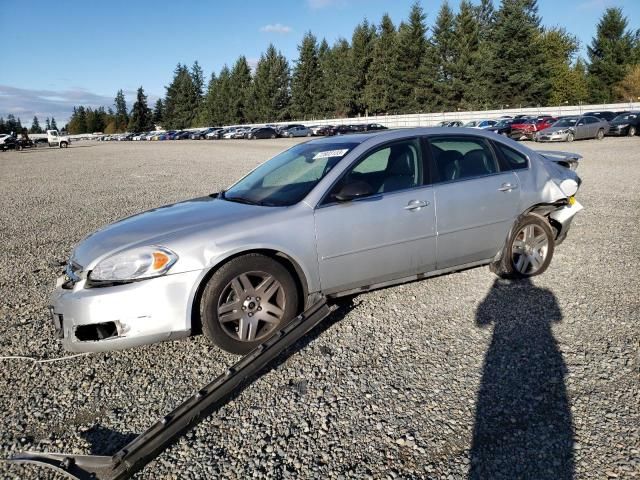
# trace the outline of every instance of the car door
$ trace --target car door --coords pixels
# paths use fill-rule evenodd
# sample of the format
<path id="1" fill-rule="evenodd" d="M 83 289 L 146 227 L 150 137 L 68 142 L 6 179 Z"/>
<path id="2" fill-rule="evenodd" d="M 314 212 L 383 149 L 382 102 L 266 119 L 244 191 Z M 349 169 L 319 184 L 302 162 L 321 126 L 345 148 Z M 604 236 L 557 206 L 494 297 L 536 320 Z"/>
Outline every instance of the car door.
<path id="1" fill-rule="evenodd" d="M 440 270 L 460 265 L 483 261 L 494 257 L 504 245 L 508 232 L 519 212 L 519 179 L 513 171 L 500 171 L 493 148 L 488 140 L 480 136 L 465 135 L 428 136 L 429 150 L 432 168 L 434 172 L 434 189 L 437 236 L 437 255 L 436 268 Z"/>
<path id="2" fill-rule="evenodd" d="M 433 188 L 427 184 L 420 141 L 416 138 L 388 143 L 377 147 L 360 157 L 330 190 L 315 211 L 315 220 L 319 269 L 322 288 L 325 293 L 333 293 L 401 278 L 435 269 L 436 238 Z M 338 201 L 336 197 L 346 185 L 365 185 L 371 194 L 349 201 Z"/>
<path id="3" fill-rule="evenodd" d="M 582 139 L 587 138 L 591 136 L 589 133 L 590 127 L 587 123 L 587 117 L 580 117 L 576 124 L 576 132 L 575 139 Z M 595 131 L 594 134 L 595 136 Z"/>

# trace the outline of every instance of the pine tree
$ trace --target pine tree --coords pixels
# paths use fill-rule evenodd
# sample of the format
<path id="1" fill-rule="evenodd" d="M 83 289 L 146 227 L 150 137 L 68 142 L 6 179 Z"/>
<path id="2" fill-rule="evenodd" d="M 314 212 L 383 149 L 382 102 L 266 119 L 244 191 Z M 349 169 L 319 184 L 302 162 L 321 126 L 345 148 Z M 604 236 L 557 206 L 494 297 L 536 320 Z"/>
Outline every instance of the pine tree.
<path id="1" fill-rule="evenodd" d="M 469 0 L 462 0 L 459 12 L 455 17 L 453 30 L 454 36 L 451 66 L 452 75 L 451 90 L 451 98 L 453 106 L 465 110 L 473 110 L 480 106 L 482 99 L 479 94 L 481 90 L 480 73 L 481 66 L 479 24 L 476 14 L 476 10 Z"/>
<path id="2" fill-rule="evenodd" d="M 509 105 L 513 106 L 540 105 L 547 104 L 549 90 L 548 73 L 545 68 L 546 59 L 541 47 L 541 36 L 540 19 L 537 13 L 537 0 L 504 0 L 496 15 L 496 22 L 492 32 L 491 55 L 487 60 L 489 68 L 488 72 L 492 87 L 493 106 Z"/>
<path id="3" fill-rule="evenodd" d="M 438 13 L 434 27 L 432 40 L 434 48 L 434 55 L 438 59 L 436 72 L 434 104 L 436 108 L 446 110 L 457 108 L 452 88 L 455 48 L 456 50 L 454 27 L 455 17 L 447 1 L 445 0 Z"/>
<path id="4" fill-rule="evenodd" d="M 130 116 L 128 127 L 128 131 L 138 133 L 153 130 L 153 114 L 147 103 L 147 97 L 144 93 L 143 87 L 138 87 L 136 100 L 133 105 Z"/>
<path id="5" fill-rule="evenodd" d="M 159 125 L 161 125 L 163 121 L 164 117 L 164 106 L 162 100 L 163 99 L 158 99 L 154 107 L 153 116 L 153 120 L 154 124 Z"/>
<path id="6" fill-rule="evenodd" d="M 199 100 L 197 91 L 197 87 L 194 82 L 192 75 L 186 66 L 178 64 L 174 72 L 174 77 L 170 85 L 166 87 L 167 91 L 164 104 L 165 112 L 164 110 L 163 127 L 177 129 L 183 129 L 193 126 L 198 110 L 198 106 Z"/>
<path id="7" fill-rule="evenodd" d="M 254 107 L 256 120 L 263 122 L 281 121 L 290 118 L 290 68 L 287 60 L 271 43 L 265 54 L 261 56 L 257 64 L 254 77 L 252 93 L 254 98 Z"/>
<path id="8" fill-rule="evenodd" d="M 208 126 L 220 125 L 215 115 L 215 106 L 217 90 L 217 85 L 218 79 L 214 72 L 212 72 L 204 97 L 200 111 L 198 115 L 198 121 L 201 125 Z"/>
<path id="9" fill-rule="evenodd" d="M 48 116 L 46 119 L 45 129 L 48 130 L 52 129 L 51 128 L 50 120 Z"/>
<path id="10" fill-rule="evenodd" d="M 627 29 L 628 21 L 620 8 L 608 8 L 603 15 L 598 25 L 596 34 L 587 50 L 590 62 L 588 68 L 589 85 L 592 101 L 600 103 L 613 101 L 617 96 L 615 92 L 615 85 L 625 77 L 629 65 L 633 62 L 634 53 L 633 49 L 634 37 Z"/>
<path id="11" fill-rule="evenodd" d="M 116 132 L 122 132 L 126 131 L 128 124 L 129 119 L 128 114 L 125 97 L 123 92 L 120 88 L 117 93 L 114 101 L 114 105 L 116 109 Z"/>
<path id="12" fill-rule="evenodd" d="M 30 130 L 30 134 L 31 133 L 39 134 L 42 133 L 42 129 L 41 129 L 37 116 L 34 116 Z"/>
<path id="13" fill-rule="evenodd" d="M 354 96 L 354 109 L 356 114 L 366 114 L 368 111 L 368 106 L 365 100 L 365 87 L 370 66 L 373 59 L 373 53 L 374 43 L 376 36 L 376 28 L 365 19 L 363 22 L 356 27 L 353 33 L 351 43 L 351 62 L 353 66 L 354 74 L 353 94 Z"/>
<path id="14" fill-rule="evenodd" d="M 409 113 L 421 111 L 424 107 L 419 100 L 418 89 L 418 78 L 420 74 L 419 70 L 427 49 L 425 15 L 419 3 L 415 2 L 411 8 L 409 22 L 400 26 L 398 34 L 398 48 L 401 53 L 398 57 L 398 66 L 396 72 L 398 79 L 397 83 L 399 88 L 397 94 L 400 112 Z"/>
<path id="15" fill-rule="evenodd" d="M 195 61 L 191 68 L 191 76 L 194 84 L 196 95 L 197 111 L 199 112 L 202 107 L 202 103 L 204 98 L 204 74 L 202 69 L 198 62 L 199 61 Z"/>
<path id="16" fill-rule="evenodd" d="M 307 32 L 304 36 L 302 42 L 298 47 L 299 57 L 293 72 L 291 88 L 291 93 L 292 97 L 291 104 L 294 116 L 300 119 L 314 118 L 319 112 L 320 103 L 319 98 L 326 93 L 321 91 L 318 80 L 320 73 L 320 68 L 318 62 L 318 47 L 316 38 L 311 32 Z"/>
<path id="17" fill-rule="evenodd" d="M 254 101 L 250 98 L 251 92 L 252 80 L 251 71 L 245 56 L 240 56 L 237 60 L 231 72 L 230 77 L 231 102 L 230 109 L 231 116 L 229 120 L 232 123 L 248 123 L 248 114 L 251 109 L 250 105 Z"/>
<path id="18" fill-rule="evenodd" d="M 5 121 L 3 117 L 0 117 L 0 134 L 4 134 L 8 133 Z"/>
<path id="19" fill-rule="evenodd" d="M 215 119 L 215 123 L 221 125 L 228 125 L 233 123 L 232 120 L 233 115 L 231 83 L 231 73 L 227 65 L 224 65 L 218 76 L 214 93 L 213 106 L 213 118 Z"/>
<path id="20" fill-rule="evenodd" d="M 51 129 L 53 130 L 57 130 L 58 128 L 54 117 L 52 117 L 51 120 Z M 20 119 L 18 119 L 18 124 L 20 124 Z M 21 128 L 21 125 L 20 126 Z"/>
<path id="21" fill-rule="evenodd" d="M 324 61 L 326 68 L 325 73 L 328 112 L 330 116 L 345 117 L 349 116 L 354 110 L 354 85 L 355 81 L 354 66 L 352 62 L 351 49 L 348 41 L 344 39 L 339 39 L 330 50 L 326 52 Z"/>
<path id="22" fill-rule="evenodd" d="M 635 65 L 629 68 L 628 72 L 620 82 L 614 86 L 614 92 L 619 100 L 624 101 L 638 101 L 640 98 L 640 65 Z"/>
<path id="23" fill-rule="evenodd" d="M 492 31 L 495 25 L 496 15 L 492 0 L 481 0 L 480 4 L 475 9 L 475 15 L 478 26 L 478 33 L 480 41 L 485 41 L 490 40 Z"/>
<path id="24" fill-rule="evenodd" d="M 367 82 L 365 88 L 365 101 L 369 108 L 371 113 L 395 113 L 397 108 L 396 95 L 398 87 L 397 82 L 398 50 L 396 29 L 389 15 L 385 13 L 378 28 L 378 34 L 374 43 L 373 58 L 367 76 Z"/>
<path id="25" fill-rule="evenodd" d="M 319 75 L 317 79 L 317 88 L 322 92 L 327 93 L 318 97 L 318 103 L 316 108 L 318 116 L 325 117 L 333 115 L 334 107 L 332 96 L 333 92 L 329 77 L 331 75 L 330 70 L 332 67 L 330 60 L 331 60 L 331 49 L 326 39 L 323 38 L 318 47 L 318 57 Z"/>

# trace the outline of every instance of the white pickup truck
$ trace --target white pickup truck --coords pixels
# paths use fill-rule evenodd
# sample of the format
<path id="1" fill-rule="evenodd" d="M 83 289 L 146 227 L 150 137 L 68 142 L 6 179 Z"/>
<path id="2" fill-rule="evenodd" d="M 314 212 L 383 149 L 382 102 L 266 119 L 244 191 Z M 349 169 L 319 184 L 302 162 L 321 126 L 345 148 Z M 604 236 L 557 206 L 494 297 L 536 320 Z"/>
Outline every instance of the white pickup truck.
<path id="1" fill-rule="evenodd" d="M 61 136 L 57 130 L 47 130 L 47 136 L 48 144 L 51 148 L 57 146 L 61 148 L 66 148 L 71 144 L 69 136 Z"/>

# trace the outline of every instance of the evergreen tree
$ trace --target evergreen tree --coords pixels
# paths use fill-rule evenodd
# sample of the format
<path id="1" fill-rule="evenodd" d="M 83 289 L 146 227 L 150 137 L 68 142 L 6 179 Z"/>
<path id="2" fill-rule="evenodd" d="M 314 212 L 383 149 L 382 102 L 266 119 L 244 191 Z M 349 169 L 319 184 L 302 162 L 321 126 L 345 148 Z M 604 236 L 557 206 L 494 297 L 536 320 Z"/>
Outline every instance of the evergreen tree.
<path id="1" fill-rule="evenodd" d="M 401 53 L 398 57 L 398 63 L 396 74 L 399 78 L 397 82 L 399 89 L 397 93 L 397 98 L 400 112 L 409 113 L 421 111 L 423 107 L 419 99 L 418 90 L 418 78 L 420 74 L 420 67 L 426 53 L 427 47 L 425 15 L 419 3 L 415 2 L 411 8 L 409 22 L 400 26 L 398 34 L 398 48 Z"/>
<path id="2" fill-rule="evenodd" d="M 462 0 L 459 12 L 455 18 L 453 31 L 454 35 L 451 65 L 452 78 L 451 87 L 451 95 L 452 105 L 463 110 L 471 110 L 476 108 L 483 102 L 480 93 L 482 88 L 479 75 L 482 63 L 480 53 L 480 28 L 475 9 L 469 0 Z"/>
<path id="3" fill-rule="evenodd" d="M 251 86 L 252 80 L 250 68 L 245 57 L 241 55 L 237 60 L 231 72 L 229 85 L 231 93 L 230 117 L 229 120 L 232 123 L 248 123 L 248 112 L 253 109 L 253 100 L 251 97 Z"/>
<path id="4" fill-rule="evenodd" d="M 478 26 L 478 33 L 480 41 L 485 41 L 490 40 L 491 34 L 495 24 L 496 16 L 492 0 L 481 0 L 480 4 L 475 9 L 475 14 Z"/>
<path id="5" fill-rule="evenodd" d="M 330 83 L 331 56 L 331 49 L 325 38 L 323 38 L 318 47 L 318 54 L 319 76 L 317 80 L 317 88 L 322 92 L 326 93 L 318 98 L 317 114 L 322 117 L 332 116 L 332 112 L 334 111 L 334 106 L 332 96 L 334 87 Z"/>
<path id="6" fill-rule="evenodd" d="M 4 134 L 9 133 L 7 129 L 5 121 L 3 117 L 0 117 L 0 134 Z"/>
<path id="7" fill-rule="evenodd" d="M 224 65 L 219 74 L 214 92 L 213 108 L 212 110 L 215 123 L 221 125 L 227 125 L 232 124 L 233 110 L 232 101 L 233 103 L 231 85 L 231 73 L 228 67 Z"/>
<path id="8" fill-rule="evenodd" d="M 616 98 L 615 85 L 625 77 L 628 67 L 634 61 L 634 53 L 633 49 L 634 37 L 627 29 L 628 21 L 619 8 L 608 8 L 603 15 L 597 27 L 596 35 L 588 49 L 589 61 L 588 72 L 591 100 L 598 103 L 612 101 Z"/>
<path id="9" fill-rule="evenodd" d="M 196 85 L 191 74 L 186 66 L 179 64 L 174 72 L 174 79 L 167 89 L 165 102 L 164 123 L 164 128 L 183 129 L 193 126 L 198 110 L 199 99 Z"/>
<path id="10" fill-rule="evenodd" d="M 217 84 L 218 80 L 214 72 L 212 72 L 208 85 L 198 117 L 199 124 L 206 126 L 220 125 L 215 115 L 215 108 Z"/>
<path id="11" fill-rule="evenodd" d="M 53 130 L 57 130 L 58 128 L 54 117 L 52 117 L 51 120 L 51 129 Z M 18 122 L 20 125 L 20 121 L 18 118 Z M 21 125 L 20 126 L 21 128 Z"/>
<path id="12" fill-rule="evenodd" d="M 257 64 L 253 84 L 253 92 L 255 116 L 257 121 L 268 122 L 287 120 L 290 116 L 290 104 L 291 100 L 290 87 L 290 70 L 288 62 L 284 56 L 271 44 L 265 54 L 261 56 Z"/>
<path id="13" fill-rule="evenodd" d="M 362 23 L 357 26 L 353 32 L 351 44 L 351 62 L 353 66 L 354 74 L 353 94 L 354 96 L 354 109 L 356 114 L 366 114 L 368 110 L 368 106 L 365 100 L 365 88 L 369 69 L 373 59 L 373 53 L 374 43 L 376 36 L 376 28 L 365 19 Z"/>
<path id="14" fill-rule="evenodd" d="M 196 95 L 196 100 L 198 113 L 202 107 L 202 103 L 204 98 L 204 74 L 202 69 L 198 62 L 199 61 L 195 61 L 191 68 L 191 76 L 194 84 Z"/>
<path id="15" fill-rule="evenodd" d="M 8 114 L 5 126 L 7 133 L 16 133 L 16 134 L 21 131 L 21 126 L 20 119 L 16 119 L 14 115 L 12 114 Z"/>
<path id="16" fill-rule="evenodd" d="M 501 7 L 497 12 L 495 26 L 492 33 L 491 56 L 488 60 L 494 107 L 502 105 L 546 105 L 549 92 L 548 75 L 546 71 L 546 53 L 542 51 L 540 19 L 537 13 L 537 0 L 503 0 Z"/>
<path id="17" fill-rule="evenodd" d="M 180 63 L 179 62 L 174 70 L 174 76 L 172 82 L 166 87 L 166 94 L 164 104 L 163 127 L 168 128 L 174 128 L 175 122 L 175 112 L 178 101 L 178 92 L 180 83 L 183 75 L 188 73 L 187 68 Z"/>
<path id="18" fill-rule="evenodd" d="M 434 54 L 437 59 L 436 70 L 434 104 L 437 109 L 445 110 L 449 110 L 457 108 L 454 97 L 454 93 L 452 89 L 452 84 L 456 43 L 454 28 L 455 17 L 447 1 L 445 0 L 438 13 L 434 27 L 432 40 L 434 48 Z"/>
<path id="19" fill-rule="evenodd" d="M 162 99 L 158 99 L 154 107 L 153 116 L 153 120 L 154 124 L 161 125 L 163 121 L 164 117 L 164 108 L 163 104 Z"/>
<path id="20" fill-rule="evenodd" d="M 550 90 L 549 99 L 552 105 L 559 105 L 566 101 L 572 104 L 578 100 L 585 100 L 577 97 L 580 96 L 578 91 L 573 91 L 573 85 L 565 83 L 575 78 L 576 72 L 572 69 L 573 60 L 579 48 L 579 42 L 577 38 L 567 32 L 564 28 L 555 27 L 544 30 L 541 37 L 541 42 L 542 50 L 545 54 L 546 69 L 549 79 Z"/>
<path id="21" fill-rule="evenodd" d="M 144 93 L 142 85 L 137 91 L 137 96 L 132 108 L 128 126 L 128 131 L 138 133 L 153 130 L 153 114 L 147 103 L 147 97 Z"/>
<path id="22" fill-rule="evenodd" d="M 378 34 L 374 43 L 373 56 L 367 75 L 367 82 L 365 88 L 365 101 L 369 108 L 371 113 L 395 113 L 397 108 L 396 95 L 398 87 L 398 78 L 396 73 L 398 64 L 398 54 L 397 33 L 394 25 L 389 15 L 385 13 L 378 28 Z"/>
<path id="23" fill-rule="evenodd" d="M 302 42 L 298 47 L 299 57 L 293 72 L 291 88 L 291 94 L 292 96 L 291 105 L 293 113 L 296 118 L 302 119 L 313 118 L 320 110 L 320 97 L 325 93 L 320 91 L 320 86 L 318 80 L 320 76 L 320 68 L 318 62 L 318 47 L 316 38 L 311 32 L 307 32 L 304 36 Z"/>
<path id="24" fill-rule="evenodd" d="M 48 116 L 46 119 L 45 129 L 48 130 L 52 129 L 51 128 L 50 120 Z"/>
<path id="25" fill-rule="evenodd" d="M 37 116 L 34 116 L 31 127 L 29 132 L 32 133 L 38 134 L 42 133 L 42 130 L 39 123 Z"/>
<path id="26" fill-rule="evenodd" d="M 122 132 L 126 131 L 128 124 L 129 119 L 128 114 L 125 97 L 123 92 L 120 88 L 118 91 L 114 101 L 114 105 L 116 109 L 116 132 Z"/>
<path id="27" fill-rule="evenodd" d="M 327 53 L 324 62 L 327 66 L 325 71 L 327 88 L 326 90 L 328 102 L 328 112 L 330 116 L 345 117 L 349 116 L 354 110 L 354 89 L 355 77 L 351 53 L 351 48 L 348 41 L 344 39 L 339 39 Z"/>

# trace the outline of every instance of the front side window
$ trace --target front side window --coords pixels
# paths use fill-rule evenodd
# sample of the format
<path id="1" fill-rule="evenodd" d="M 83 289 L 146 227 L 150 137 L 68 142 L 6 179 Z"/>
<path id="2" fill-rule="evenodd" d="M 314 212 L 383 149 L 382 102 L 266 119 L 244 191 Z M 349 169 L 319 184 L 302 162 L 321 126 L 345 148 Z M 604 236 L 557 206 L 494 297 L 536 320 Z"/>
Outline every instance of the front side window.
<path id="1" fill-rule="evenodd" d="M 497 173 L 498 169 L 492 152 L 486 141 L 481 138 L 465 136 L 457 137 L 437 137 L 429 139 L 437 177 L 440 182 L 454 181 Z"/>
<path id="2" fill-rule="evenodd" d="M 371 194 L 388 193 L 413 188 L 423 184 L 423 174 L 421 150 L 418 139 L 409 139 L 386 145 L 367 154 L 344 174 L 340 181 L 333 187 L 326 201 L 331 202 L 336 201 L 336 196 L 346 185 L 358 183 L 367 186 L 366 190 Z"/>
<path id="3" fill-rule="evenodd" d="M 356 143 L 306 143 L 295 146 L 271 159 L 257 168 L 224 192 L 221 198 L 230 201 L 268 206 L 286 206 L 295 204 L 304 198 L 335 165 L 357 145 Z"/>
<path id="4" fill-rule="evenodd" d="M 577 119 L 578 118 L 566 118 L 558 120 L 556 123 L 553 124 L 554 127 L 572 127 L 576 125 Z"/>

